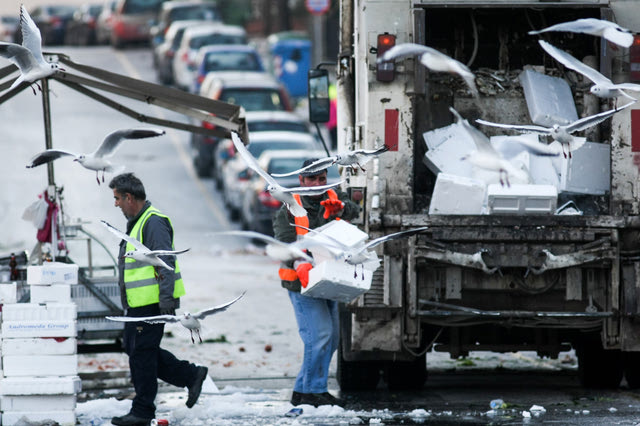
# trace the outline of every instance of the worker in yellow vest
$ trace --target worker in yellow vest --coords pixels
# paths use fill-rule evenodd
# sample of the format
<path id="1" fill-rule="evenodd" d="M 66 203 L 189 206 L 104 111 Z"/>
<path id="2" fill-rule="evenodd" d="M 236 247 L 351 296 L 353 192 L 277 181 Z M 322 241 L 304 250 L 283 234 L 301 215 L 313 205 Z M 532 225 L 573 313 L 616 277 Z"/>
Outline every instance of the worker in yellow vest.
<path id="1" fill-rule="evenodd" d="M 340 401 L 328 392 L 327 386 L 329 365 L 333 354 L 337 350 L 339 339 L 338 306 L 336 301 L 309 297 L 301 294 L 301 286 L 307 286 L 312 265 L 306 261 L 284 262 L 279 271 L 282 286 L 287 290 L 292 303 L 301 338 L 304 344 L 303 362 L 295 382 L 291 400 L 292 405 L 308 404 L 313 406 L 328 405 L 342 405 Z M 298 236 L 308 231 L 290 224 L 295 223 L 313 229 L 337 219 L 351 220 L 357 217 L 361 211 L 359 205 L 350 200 L 346 193 L 330 190 L 319 196 L 296 196 L 296 200 L 307 210 L 307 217 L 293 217 L 285 206 L 278 211 L 274 219 L 274 234 L 276 239 L 286 242 L 295 242 Z M 327 185 L 327 170 L 317 172 L 306 172 L 299 175 L 300 186 L 305 187 Z M 303 167 L 307 166 L 318 159 L 310 159 L 303 162 Z"/>
<path id="2" fill-rule="evenodd" d="M 144 322 L 125 322 L 123 346 L 129 357 L 130 372 L 136 393 L 129 414 L 112 418 L 112 424 L 123 426 L 149 424 L 155 417 L 155 401 L 158 378 L 177 387 L 188 387 L 188 398 L 185 404 L 190 408 L 196 403 L 208 371 L 207 367 L 197 366 L 189 361 L 179 360 L 171 353 L 159 347 L 164 331 L 164 324 L 151 324 Z M 127 316 L 140 317 L 166 314 L 175 315 L 175 311 L 180 305 L 179 298 L 186 294 L 178 263 L 174 256 L 161 257 L 173 270 L 162 267 L 157 267 L 123 256 L 126 252 L 134 249 L 131 244 L 123 240 L 120 244 L 119 257 L 119 281 L 123 307 Z M 115 176 L 109 185 L 113 192 L 116 207 L 120 208 L 127 219 L 127 234 L 136 239 L 151 250 L 173 250 L 173 227 L 169 218 L 151 205 L 147 199 L 143 183 L 132 172 Z"/>

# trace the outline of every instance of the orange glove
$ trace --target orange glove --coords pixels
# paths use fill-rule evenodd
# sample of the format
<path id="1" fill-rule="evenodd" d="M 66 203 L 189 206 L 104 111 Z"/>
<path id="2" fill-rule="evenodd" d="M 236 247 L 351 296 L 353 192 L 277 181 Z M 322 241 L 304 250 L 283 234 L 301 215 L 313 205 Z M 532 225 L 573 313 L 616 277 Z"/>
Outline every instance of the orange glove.
<path id="1" fill-rule="evenodd" d="M 309 270 L 313 267 L 311 263 L 306 262 L 299 264 L 296 268 L 296 272 L 303 288 L 306 288 L 308 284 L 309 280 Z"/>
<path id="2" fill-rule="evenodd" d="M 325 207 L 325 211 L 323 215 L 323 218 L 327 219 L 331 216 L 336 216 L 341 212 L 344 207 L 344 203 L 342 201 L 338 200 L 327 199 L 320 202 L 321 205 Z"/>

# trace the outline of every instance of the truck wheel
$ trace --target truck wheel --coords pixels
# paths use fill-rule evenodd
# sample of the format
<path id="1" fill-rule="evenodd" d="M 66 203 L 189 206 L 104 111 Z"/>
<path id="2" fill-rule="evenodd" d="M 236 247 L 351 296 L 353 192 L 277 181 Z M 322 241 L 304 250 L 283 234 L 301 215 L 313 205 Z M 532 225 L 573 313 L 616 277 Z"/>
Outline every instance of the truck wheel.
<path id="1" fill-rule="evenodd" d="M 342 342 L 339 346 L 337 357 L 337 380 L 340 386 L 341 391 L 372 391 L 376 389 L 380 376 L 380 367 L 378 363 L 373 361 L 345 361 L 342 354 Z"/>
<path id="2" fill-rule="evenodd" d="M 412 361 L 389 361 L 386 366 L 385 379 L 390 390 L 416 390 L 422 388 L 427 378 L 426 357 L 426 353 Z"/>
<path id="3" fill-rule="evenodd" d="M 640 352 L 624 352 L 623 355 L 624 375 L 628 385 L 632 389 L 636 389 L 640 388 Z"/>
<path id="4" fill-rule="evenodd" d="M 578 373 L 581 384 L 586 387 L 603 388 L 617 388 L 620 384 L 623 374 L 622 352 L 618 350 L 604 350 L 599 340 L 597 341 L 587 341 L 582 343 L 578 348 L 577 352 L 578 360 Z"/>

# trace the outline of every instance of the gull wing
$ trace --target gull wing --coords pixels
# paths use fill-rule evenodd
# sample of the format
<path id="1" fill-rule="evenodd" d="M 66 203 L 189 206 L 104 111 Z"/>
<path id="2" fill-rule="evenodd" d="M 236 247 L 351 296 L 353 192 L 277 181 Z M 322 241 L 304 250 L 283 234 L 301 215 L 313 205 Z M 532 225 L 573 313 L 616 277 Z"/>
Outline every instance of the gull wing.
<path id="1" fill-rule="evenodd" d="M 389 150 L 389 147 L 385 145 L 381 146 L 383 147 L 375 148 L 370 150 L 364 149 L 360 149 L 352 151 L 350 154 L 372 156 L 381 154 Z"/>
<path id="2" fill-rule="evenodd" d="M 130 243 L 138 250 L 145 252 L 149 251 L 147 247 L 134 238 L 119 230 L 103 220 L 100 222 L 111 232 L 119 238 L 124 240 Z"/>
<path id="3" fill-rule="evenodd" d="M 514 136 L 512 137 L 507 137 L 505 140 L 507 141 L 507 145 L 514 145 L 519 146 L 523 149 L 534 155 L 541 156 L 557 156 L 561 153 L 561 149 L 556 145 L 549 145 L 539 142 L 535 142 L 525 138 L 521 136 Z"/>
<path id="4" fill-rule="evenodd" d="M 21 5 L 20 11 L 20 22 L 23 41 L 22 42 L 22 46 L 29 50 L 35 59 L 35 60 L 45 62 L 42 53 L 42 39 L 40 31 L 30 16 L 24 5 Z"/>
<path id="5" fill-rule="evenodd" d="M 566 126 L 567 132 L 572 133 L 572 132 L 584 130 L 597 124 L 605 120 L 616 113 L 634 104 L 635 101 L 627 104 L 619 108 L 606 111 L 590 116 L 580 119 Z"/>
<path id="6" fill-rule="evenodd" d="M 214 235 L 234 235 L 262 240 L 268 244 L 274 245 L 285 248 L 295 255 L 308 261 L 312 263 L 313 259 L 307 254 L 303 252 L 299 245 L 295 243 L 287 243 L 276 239 L 267 235 L 263 234 L 253 231 L 224 231 L 212 233 Z"/>
<path id="7" fill-rule="evenodd" d="M 302 168 L 287 173 L 281 174 L 273 174 L 270 176 L 277 177 L 284 177 L 302 173 L 305 172 L 318 172 L 326 169 L 333 165 L 336 162 L 337 158 L 336 156 L 331 156 L 329 157 L 321 158 L 306 166 Z"/>
<path id="8" fill-rule="evenodd" d="M 417 234 L 429 228 L 430 227 L 422 227 L 418 228 L 402 231 L 384 236 L 375 239 L 370 241 L 363 246 L 361 251 L 372 248 L 380 244 L 385 242 L 402 238 L 408 237 L 412 235 Z"/>
<path id="9" fill-rule="evenodd" d="M 479 96 L 477 88 L 475 84 L 475 76 L 467 66 L 439 51 L 432 49 L 432 51 L 425 52 L 420 59 L 421 64 L 434 71 L 448 72 L 455 73 L 462 77 L 471 90 L 475 97 Z"/>
<path id="10" fill-rule="evenodd" d="M 469 124 L 467 120 L 462 118 L 460 114 L 451 106 L 449 109 L 456 119 L 456 122 L 463 127 L 472 138 L 475 144 L 478 151 L 481 152 L 489 153 L 498 157 L 500 157 L 499 153 L 495 149 L 491 144 L 489 139 L 481 132 L 477 129 Z"/>
<path id="11" fill-rule="evenodd" d="M 105 318 L 109 320 L 115 321 L 126 322 L 146 322 L 151 324 L 166 323 L 172 323 L 179 322 L 179 317 L 171 315 L 159 315 L 157 316 L 138 317 L 118 316 L 106 316 Z"/>
<path id="12" fill-rule="evenodd" d="M 31 52 L 25 47 L 12 43 L 0 42 L 0 56 L 4 57 L 17 65 L 21 72 L 24 73 L 31 68 L 37 67 L 37 63 Z"/>
<path id="13" fill-rule="evenodd" d="M 630 83 L 618 83 L 620 84 L 615 84 L 614 87 L 621 90 L 628 90 L 637 92 L 640 91 L 640 84 Z"/>
<path id="14" fill-rule="evenodd" d="M 190 250 L 190 248 L 182 250 L 177 251 L 175 250 L 153 250 L 148 252 L 148 254 L 159 256 L 167 256 L 171 255 L 173 256 L 184 253 Z"/>
<path id="15" fill-rule="evenodd" d="M 609 24 L 602 34 L 604 38 L 614 43 L 624 47 L 629 47 L 633 44 L 634 38 L 633 34 L 628 29 L 621 27 L 616 24 L 609 22 Z"/>
<path id="16" fill-rule="evenodd" d="M 340 185 L 346 181 L 341 181 L 336 183 L 325 185 L 316 186 L 308 187 L 298 187 L 286 188 L 282 187 L 282 192 L 287 193 L 293 194 L 308 195 L 320 195 L 326 192 L 327 190 L 332 189 Z"/>
<path id="17" fill-rule="evenodd" d="M 326 240 L 327 245 L 345 251 L 350 248 L 338 240 L 328 235 L 322 233 L 314 229 L 309 228 L 302 225 L 299 225 L 294 223 L 290 223 L 291 226 L 297 227 L 306 230 L 311 233 L 321 236 L 322 238 Z M 312 243 L 312 245 L 323 245 L 321 244 Z"/>
<path id="18" fill-rule="evenodd" d="M 596 84 L 601 85 L 607 85 L 609 86 L 613 84 L 609 79 L 594 69 L 588 66 L 567 53 L 540 39 L 539 43 L 546 52 L 566 67 L 571 69 L 583 75 Z"/>
<path id="19" fill-rule="evenodd" d="M 276 182 L 271 175 L 270 175 L 259 166 L 256 160 L 250 152 L 246 148 L 243 142 L 239 137 L 237 133 L 231 131 L 231 138 L 234 145 L 236 149 L 241 156 L 244 160 L 248 167 L 252 169 L 256 172 L 267 181 L 267 183 L 275 187 L 281 187 Z"/>
<path id="20" fill-rule="evenodd" d="M 67 151 L 56 149 L 49 149 L 37 154 L 30 160 L 30 164 L 25 167 L 32 168 L 55 160 L 64 156 L 72 156 L 77 158 L 77 154 Z"/>
<path id="21" fill-rule="evenodd" d="M 378 58 L 377 62 L 381 62 L 404 58 L 409 56 L 422 55 L 425 53 L 431 52 L 429 53 L 437 52 L 436 50 L 427 46 L 422 45 L 413 43 L 403 43 L 395 46 L 390 49 L 383 54 L 382 57 Z"/>
<path id="22" fill-rule="evenodd" d="M 624 47 L 629 47 L 633 42 L 633 36 L 629 30 L 609 21 L 592 18 L 585 18 L 573 21 L 561 23 L 536 31 L 530 31 L 529 34 L 534 35 L 549 31 L 563 31 L 588 34 L 596 36 L 601 36 L 610 41 Z"/>
<path id="23" fill-rule="evenodd" d="M 477 119 L 476 122 L 484 125 L 514 130 L 526 133 L 536 133 L 540 134 L 547 135 L 551 133 L 550 129 L 545 127 L 534 125 L 517 125 L 496 123 L 487 121 L 481 119 Z"/>
<path id="24" fill-rule="evenodd" d="M 215 314 L 226 310 L 233 304 L 243 297 L 247 291 L 244 291 L 241 295 L 230 301 L 226 303 L 213 307 L 208 308 L 191 315 L 195 318 L 199 320 L 204 318 L 209 315 Z"/>
<path id="25" fill-rule="evenodd" d="M 124 129 L 122 130 L 117 130 L 106 136 L 94 153 L 94 156 L 99 157 L 106 157 L 113 154 L 123 140 L 128 139 L 140 139 L 160 136 L 166 133 L 164 130 L 150 129 Z"/>

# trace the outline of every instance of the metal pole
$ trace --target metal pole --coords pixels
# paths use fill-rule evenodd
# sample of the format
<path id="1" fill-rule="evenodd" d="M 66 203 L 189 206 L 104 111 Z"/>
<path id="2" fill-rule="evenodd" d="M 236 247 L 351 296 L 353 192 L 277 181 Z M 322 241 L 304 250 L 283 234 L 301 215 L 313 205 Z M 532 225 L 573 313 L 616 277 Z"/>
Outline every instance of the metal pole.
<path id="1" fill-rule="evenodd" d="M 43 113 L 44 119 L 45 141 L 45 145 L 46 149 L 52 149 L 51 126 L 50 101 L 49 92 L 48 79 L 42 79 L 40 82 L 42 90 Z M 53 163 L 49 162 L 47 165 L 48 180 L 48 184 L 55 186 Z"/>

